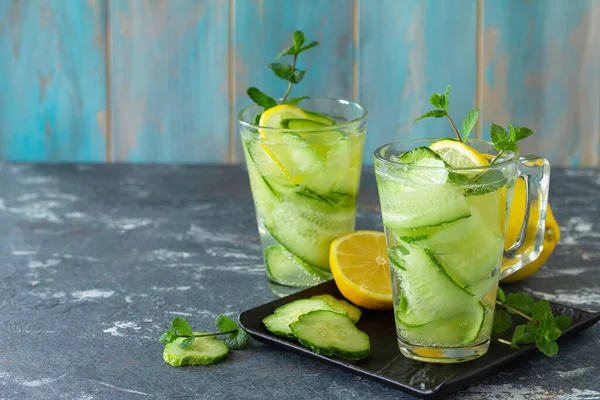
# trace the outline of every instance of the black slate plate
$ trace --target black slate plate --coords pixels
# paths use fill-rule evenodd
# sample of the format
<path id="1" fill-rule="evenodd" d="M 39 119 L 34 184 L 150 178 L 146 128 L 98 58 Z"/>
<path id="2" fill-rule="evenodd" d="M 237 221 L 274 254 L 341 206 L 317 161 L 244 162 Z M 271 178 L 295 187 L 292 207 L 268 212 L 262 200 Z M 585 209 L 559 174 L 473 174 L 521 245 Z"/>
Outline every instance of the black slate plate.
<path id="1" fill-rule="evenodd" d="M 364 311 L 357 326 L 370 336 L 372 355 L 361 361 L 351 361 L 319 355 L 293 341 L 277 337 L 268 332 L 262 323 L 262 319 L 273 312 L 275 308 L 295 300 L 319 294 L 330 294 L 338 298 L 343 298 L 332 280 L 322 284 L 243 312 L 239 318 L 241 326 L 254 338 L 259 341 L 288 349 L 351 371 L 377 381 L 383 382 L 413 395 L 423 398 L 433 398 L 444 397 L 478 381 L 494 372 L 504 369 L 507 365 L 515 363 L 538 351 L 532 346 L 518 350 L 512 349 L 508 346 L 493 341 L 487 354 L 473 361 L 455 364 L 435 364 L 412 361 L 401 355 L 398 349 L 392 311 Z M 553 313 L 572 317 L 573 325 L 565 331 L 559 341 L 575 333 L 588 328 L 600 320 L 600 313 L 593 313 L 557 304 L 551 303 Z"/>

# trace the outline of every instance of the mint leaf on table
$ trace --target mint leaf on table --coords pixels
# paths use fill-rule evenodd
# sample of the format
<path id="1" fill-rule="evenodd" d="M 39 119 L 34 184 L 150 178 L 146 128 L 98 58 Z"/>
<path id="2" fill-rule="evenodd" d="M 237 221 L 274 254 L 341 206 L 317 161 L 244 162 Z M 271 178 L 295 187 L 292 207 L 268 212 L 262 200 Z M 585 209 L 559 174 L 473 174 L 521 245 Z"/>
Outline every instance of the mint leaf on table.
<path id="1" fill-rule="evenodd" d="M 551 357 L 555 356 L 558 352 L 559 348 L 558 349 L 558 344 L 554 341 L 548 341 L 546 342 L 536 342 L 536 345 L 539 350 L 546 355 L 546 356 Z"/>
<path id="2" fill-rule="evenodd" d="M 168 330 L 161 335 L 159 339 L 160 342 L 165 345 L 172 342 L 178 337 L 176 333 L 177 332 L 171 331 L 173 330 Z"/>
<path id="3" fill-rule="evenodd" d="M 534 304 L 534 301 L 532 297 L 525 293 L 512 293 L 505 297 L 507 298 L 504 303 L 509 306 L 526 314 L 530 314 Z M 508 312 L 511 313 L 515 313 L 509 309 Z"/>
<path id="4" fill-rule="evenodd" d="M 495 336 L 501 334 L 507 330 L 512 326 L 512 318 L 506 311 L 502 310 L 496 310 L 494 314 L 493 324 L 492 328 L 492 332 Z"/>
<path id="5" fill-rule="evenodd" d="M 277 105 L 277 102 L 272 98 L 267 95 L 255 87 L 249 87 L 247 91 L 248 96 L 259 106 L 266 110 L 273 107 Z"/>
<path id="6" fill-rule="evenodd" d="M 217 316 L 215 323 L 217 327 L 223 334 L 227 333 L 228 335 L 227 339 L 225 340 L 225 344 L 231 349 L 240 350 L 246 347 L 248 340 L 248 336 L 246 332 L 238 326 L 236 322 L 230 318 L 222 314 Z"/>
<path id="7" fill-rule="evenodd" d="M 540 321 L 542 320 L 546 313 L 550 313 L 550 315 L 552 315 L 550 312 L 550 304 L 545 300 L 540 300 L 536 302 L 535 303 L 532 308 L 531 313 L 533 320 Z"/>
<path id="8" fill-rule="evenodd" d="M 194 336 L 190 336 L 182 341 L 178 346 L 179 348 L 183 349 L 189 346 L 195 341 L 195 337 Z"/>
<path id="9" fill-rule="evenodd" d="M 170 324 L 171 330 L 176 332 L 181 336 L 191 336 L 192 334 L 192 328 L 190 324 L 183 318 L 178 317 L 174 319 L 173 319 Z"/>
<path id="10" fill-rule="evenodd" d="M 506 298 L 504 291 L 499 287 L 497 289 L 497 299 L 501 304 L 505 302 Z"/>
<path id="11" fill-rule="evenodd" d="M 480 115 L 480 109 L 474 109 L 469 112 L 465 118 L 462 123 L 462 138 L 464 141 L 468 140 L 473 128 L 477 122 Z"/>
<path id="12" fill-rule="evenodd" d="M 554 317 L 556 327 L 562 330 L 566 330 L 570 326 L 572 322 L 571 318 L 563 315 L 559 315 L 559 316 Z"/>

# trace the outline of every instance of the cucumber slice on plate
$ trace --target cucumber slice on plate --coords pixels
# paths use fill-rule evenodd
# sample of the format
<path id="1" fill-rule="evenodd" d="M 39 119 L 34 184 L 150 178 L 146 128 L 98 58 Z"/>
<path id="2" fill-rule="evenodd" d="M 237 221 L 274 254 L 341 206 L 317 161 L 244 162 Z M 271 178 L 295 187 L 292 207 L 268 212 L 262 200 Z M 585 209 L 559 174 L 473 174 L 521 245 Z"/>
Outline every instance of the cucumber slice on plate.
<path id="1" fill-rule="evenodd" d="M 327 294 L 323 294 L 321 295 L 317 295 L 310 297 L 313 299 L 320 299 L 326 302 L 330 306 L 338 311 L 346 313 L 351 320 L 356 324 L 359 320 L 362 314 L 361 310 L 356 306 L 344 300 L 338 299 L 331 295 Z"/>
<path id="2" fill-rule="evenodd" d="M 275 335 L 292 339 L 295 337 L 289 325 L 296 322 L 301 315 L 317 310 L 326 310 L 336 312 L 338 312 L 327 304 L 325 301 L 318 299 L 300 299 L 287 304 L 274 310 L 274 313 L 263 319 L 263 323 L 268 330 Z"/>
<path id="3" fill-rule="evenodd" d="M 192 344 L 183 349 L 179 348 L 179 344 L 185 340 L 185 338 L 178 338 L 174 341 L 166 345 L 163 352 L 163 357 L 164 361 L 171 365 L 176 367 L 188 365 L 207 365 L 214 364 L 227 357 L 229 350 L 224 341 L 217 339 L 213 336 L 208 337 L 202 337 L 196 338 Z M 204 332 L 194 332 L 194 334 L 201 334 Z"/>
<path id="4" fill-rule="evenodd" d="M 370 355 L 370 341 L 368 335 L 364 332 L 358 329 L 347 315 L 325 310 L 316 310 L 300 316 L 297 322 L 292 323 L 290 327 L 294 335 L 302 345 L 311 349 L 318 354 L 330 356 L 334 355 L 353 360 L 360 360 Z"/>
<path id="5" fill-rule="evenodd" d="M 332 275 L 324 271 L 305 262 L 280 245 L 274 245 L 267 248 L 264 253 L 266 268 L 269 276 L 275 281 L 281 284 L 292 286 L 303 287 L 311 286 L 330 280 Z"/>

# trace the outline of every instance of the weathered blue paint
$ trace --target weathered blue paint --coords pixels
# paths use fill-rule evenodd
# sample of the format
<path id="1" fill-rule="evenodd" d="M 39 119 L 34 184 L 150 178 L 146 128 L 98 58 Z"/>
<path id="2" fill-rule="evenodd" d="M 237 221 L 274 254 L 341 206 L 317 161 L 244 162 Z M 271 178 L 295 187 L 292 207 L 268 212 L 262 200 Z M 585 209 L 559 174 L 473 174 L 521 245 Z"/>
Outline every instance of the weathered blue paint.
<path id="1" fill-rule="evenodd" d="M 600 119 L 600 23 L 600 2 L 589 0 L 568 1 L 552 0 L 523 2 L 524 1 L 484 1 L 484 66 L 486 73 L 483 88 L 484 115 L 486 136 L 491 122 L 506 125 L 509 120 L 514 124 L 529 126 L 536 131 L 535 135 L 525 141 L 522 149 L 522 153 L 534 153 L 547 157 L 555 165 L 599 165 Z"/>
<path id="2" fill-rule="evenodd" d="M 353 76 L 352 71 L 355 54 L 353 43 L 353 2 L 346 0 L 305 0 L 300 3 L 292 0 L 260 0 L 256 1 L 235 1 L 235 16 L 233 54 L 234 59 L 235 93 L 233 108 L 239 110 L 252 103 L 245 93 L 249 86 L 255 86 L 276 98 L 282 97 L 287 86 L 287 82 L 280 80 L 267 67 L 267 63 L 276 62 L 275 57 L 278 53 L 292 42 L 291 38 L 292 32 L 299 29 L 303 31 L 308 41 L 317 40 L 322 45 L 303 54 L 299 59 L 298 67 L 307 70 L 305 78 L 292 92 L 292 97 L 306 95 L 335 97 L 351 99 L 352 95 Z M 242 161 L 243 157 L 235 124 L 236 160 Z M 279 61 L 291 63 L 291 57 Z"/>
<path id="3" fill-rule="evenodd" d="M 34 161 L 104 161 L 106 154 L 106 88 L 105 35 L 106 24 L 105 1 L 3 0 L 0 4 L 0 157 L 4 159 Z"/>
<path id="4" fill-rule="evenodd" d="M 433 137 L 453 134 L 445 120 L 424 120 L 415 124 L 414 119 L 432 108 L 428 102 L 430 94 L 443 91 L 450 82 L 453 88 L 450 104 L 452 115 L 464 115 L 475 106 L 476 78 L 476 43 L 477 5 L 475 0 L 427 2 L 416 0 L 406 1 L 381 0 L 377 1 L 361 1 L 360 22 L 359 99 L 370 110 L 369 125 L 365 153 L 365 162 L 372 163 L 374 149 L 385 142 L 414 138 Z"/>
<path id="5" fill-rule="evenodd" d="M 429 109 L 428 96 L 452 83 L 451 112 L 459 118 L 476 105 L 476 93 L 481 93 L 485 134 L 491 122 L 529 125 L 537 134 L 524 142 L 523 151 L 547 156 L 554 165 L 600 165 L 600 0 L 513 0 L 495 1 L 473 0 L 434 1 L 406 0 L 305 0 L 301 3 L 291 0 L 0 0 L 0 158 L 35 161 L 93 161 L 226 163 L 242 161 L 236 119 L 238 110 L 251 103 L 244 92 L 252 84 L 274 96 L 282 95 L 286 86 L 265 67 L 290 40 L 291 31 L 302 28 L 309 40 L 316 39 L 323 45 L 301 57 L 300 67 L 308 70 L 306 78 L 292 93 L 339 97 L 361 101 L 370 111 L 365 162 L 370 165 L 374 148 L 382 143 L 402 139 L 450 134 L 446 122 L 433 120 L 413 123 L 415 117 Z M 479 21 L 483 46 L 476 47 Z M 483 9 L 480 22 L 477 13 L 478 3 Z M 483 62 L 477 67 L 477 55 Z"/>
<path id="6" fill-rule="evenodd" d="M 189 162 L 222 163 L 228 161 L 229 141 L 229 86 L 228 75 L 229 5 L 228 1 L 190 0 L 114 0 L 110 2 L 111 42 L 111 76 L 113 151 L 114 160 L 133 162 Z"/>

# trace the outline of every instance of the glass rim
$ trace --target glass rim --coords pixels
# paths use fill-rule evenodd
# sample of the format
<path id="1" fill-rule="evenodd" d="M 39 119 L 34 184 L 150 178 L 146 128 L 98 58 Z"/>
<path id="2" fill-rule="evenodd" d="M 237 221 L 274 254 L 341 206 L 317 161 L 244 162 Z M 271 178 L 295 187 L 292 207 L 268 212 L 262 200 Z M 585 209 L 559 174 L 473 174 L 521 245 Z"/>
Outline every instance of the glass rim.
<path id="1" fill-rule="evenodd" d="M 328 131 L 347 127 L 361 122 L 367 118 L 368 112 L 366 108 L 360 103 L 340 98 L 330 97 L 310 96 L 306 99 L 311 101 L 311 99 L 332 101 L 347 105 L 357 105 L 361 112 L 360 116 L 351 120 L 342 122 L 334 125 L 317 128 L 298 128 L 294 129 L 282 128 L 265 127 L 247 122 L 242 119 L 242 115 L 247 111 L 254 107 L 261 108 L 257 104 L 252 104 L 242 109 L 238 114 L 238 121 L 242 126 L 259 130 L 272 131 L 283 131 L 292 133 L 297 132 L 313 132 Z"/>
<path id="2" fill-rule="evenodd" d="M 488 165 L 467 167 L 447 167 L 425 166 L 405 164 L 398 161 L 394 161 L 384 157 L 381 153 L 386 148 L 393 145 L 404 144 L 420 141 L 437 141 L 445 139 L 452 140 L 452 138 L 416 138 L 386 143 L 376 148 L 374 152 L 374 157 L 378 160 L 387 164 L 396 166 L 400 166 L 407 169 L 436 170 L 444 169 L 451 171 L 462 171 L 485 170 L 491 169 L 509 164 L 518 161 L 520 156 L 518 152 L 506 151 L 503 153 L 508 156 L 508 158 Z M 493 143 L 482 139 L 468 139 L 467 142 L 473 142 L 486 144 L 493 147 Z"/>

